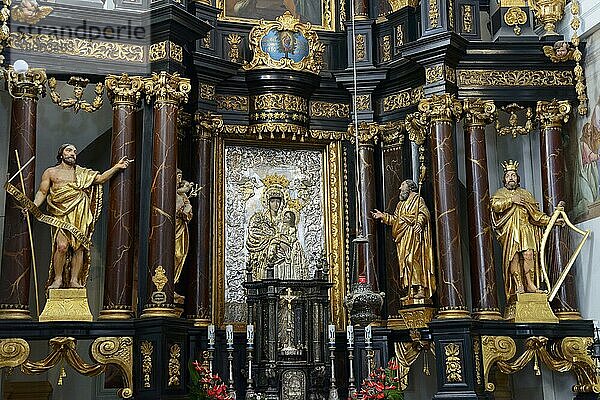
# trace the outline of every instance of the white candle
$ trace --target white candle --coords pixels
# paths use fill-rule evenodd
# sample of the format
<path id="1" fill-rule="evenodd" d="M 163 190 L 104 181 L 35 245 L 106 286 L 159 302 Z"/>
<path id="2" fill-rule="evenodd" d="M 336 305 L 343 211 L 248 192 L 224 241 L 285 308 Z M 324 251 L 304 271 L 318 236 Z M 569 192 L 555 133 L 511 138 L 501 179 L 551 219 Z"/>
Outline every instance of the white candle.
<path id="1" fill-rule="evenodd" d="M 233 344 L 233 325 L 227 325 L 226 328 L 226 336 L 227 344 L 230 346 L 234 345 Z"/>
<path id="2" fill-rule="evenodd" d="M 328 331 L 329 343 L 332 345 L 336 344 L 335 343 L 335 336 L 336 332 L 335 325 L 331 324 L 329 325 L 328 326 Z"/>
<path id="3" fill-rule="evenodd" d="M 348 346 L 352 346 L 354 341 L 354 334 L 353 327 L 352 325 L 348 325 L 346 329 Z"/>
<path id="4" fill-rule="evenodd" d="M 252 324 L 248 324 L 247 327 L 246 331 L 247 335 L 247 341 L 248 345 L 252 345 L 254 340 L 254 327 Z"/>
<path id="5" fill-rule="evenodd" d="M 371 342 L 372 336 L 371 327 L 370 325 L 365 327 L 365 340 L 366 344 L 370 344 Z"/>
<path id="6" fill-rule="evenodd" d="M 215 342 L 215 326 L 211 324 L 209 325 L 208 326 L 208 338 L 209 344 L 210 346 L 214 346 Z"/>

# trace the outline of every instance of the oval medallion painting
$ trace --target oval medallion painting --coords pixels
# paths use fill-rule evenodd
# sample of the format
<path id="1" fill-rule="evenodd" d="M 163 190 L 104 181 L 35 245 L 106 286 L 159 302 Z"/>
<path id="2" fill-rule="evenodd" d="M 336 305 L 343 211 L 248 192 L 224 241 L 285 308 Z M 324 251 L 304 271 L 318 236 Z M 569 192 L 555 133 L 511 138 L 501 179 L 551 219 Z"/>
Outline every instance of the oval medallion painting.
<path id="1" fill-rule="evenodd" d="M 266 53 L 274 60 L 278 61 L 284 58 L 290 59 L 296 63 L 301 62 L 309 53 L 309 48 L 308 41 L 302 33 L 298 32 L 294 32 L 287 30 L 278 30 L 273 28 L 263 37 L 260 43 L 261 49 Z"/>

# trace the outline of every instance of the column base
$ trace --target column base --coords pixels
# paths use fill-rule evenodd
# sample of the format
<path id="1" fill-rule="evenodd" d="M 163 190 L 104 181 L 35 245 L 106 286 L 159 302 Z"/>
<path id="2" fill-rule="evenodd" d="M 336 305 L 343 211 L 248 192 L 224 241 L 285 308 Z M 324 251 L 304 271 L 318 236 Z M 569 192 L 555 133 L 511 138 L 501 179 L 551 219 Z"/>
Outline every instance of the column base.
<path id="1" fill-rule="evenodd" d="M 499 310 L 497 309 L 490 309 L 486 310 L 478 310 L 473 312 L 473 318 L 479 320 L 501 320 L 503 319 L 501 314 Z"/>
<path id="2" fill-rule="evenodd" d="M 32 318 L 29 309 L 19 308 L 11 308 L 16 306 L 15 305 L 7 304 L 2 304 L 0 307 L 0 320 L 31 320 Z"/>
<path id="3" fill-rule="evenodd" d="M 93 321 L 88 302 L 86 288 L 71 288 L 67 289 L 49 289 L 49 295 L 44 309 L 39 317 L 39 322 L 62 321 Z"/>
<path id="4" fill-rule="evenodd" d="M 435 318 L 440 320 L 449 319 L 460 319 L 471 318 L 470 312 L 465 309 L 461 308 L 447 308 L 445 309 L 440 309 L 437 314 Z"/>
<path id="5" fill-rule="evenodd" d="M 197 327 L 206 327 L 211 324 L 211 319 L 203 318 L 202 318 L 198 316 L 191 315 L 189 315 L 186 317 L 188 321 L 193 321 L 194 326 Z"/>
<path id="6" fill-rule="evenodd" d="M 104 309 L 100 311 L 99 320 L 125 320 L 133 318 L 133 311 L 129 308 L 124 308 L 120 309 Z"/>
<path id="7" fill-rule="evenodd" d="M 510 296 L 505 312 L 505 319 L 510 322 L 521 323 L 558 323 L 559 320 L 552 310 L 548 301 L 547 293 L 518 293 Z"/>
<path id="8" fill-rule="evenodd" d="M 146 307 L 143 311 L 141 318 L 157 317 L 161 317 L 178 318 L 181 316 L 181 312 L 177 309 L 173 307 Z"/>
<path id="9" fill-rule="evenodd" d="M 571 311 L 557 311 L 554 313 L 558 319 L 562 321 L 565 320 L 581 320 L 583 319 L 579 311 L 573 310 Z"/>

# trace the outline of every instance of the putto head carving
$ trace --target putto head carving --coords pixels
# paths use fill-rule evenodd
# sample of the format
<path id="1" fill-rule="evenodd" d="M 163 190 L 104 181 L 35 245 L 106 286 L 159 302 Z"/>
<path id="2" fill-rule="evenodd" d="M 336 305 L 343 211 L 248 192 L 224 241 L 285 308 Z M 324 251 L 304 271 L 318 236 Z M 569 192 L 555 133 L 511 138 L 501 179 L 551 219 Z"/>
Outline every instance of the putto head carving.
<path id="1" fill-rule="evenodd" d="M 517 161 L 509 160 L 502 162 L 502 166 L 505 174 L 506 173 L 510 171 L 512 171 L 517 172 L 518 170 L 519 162 Z"/>

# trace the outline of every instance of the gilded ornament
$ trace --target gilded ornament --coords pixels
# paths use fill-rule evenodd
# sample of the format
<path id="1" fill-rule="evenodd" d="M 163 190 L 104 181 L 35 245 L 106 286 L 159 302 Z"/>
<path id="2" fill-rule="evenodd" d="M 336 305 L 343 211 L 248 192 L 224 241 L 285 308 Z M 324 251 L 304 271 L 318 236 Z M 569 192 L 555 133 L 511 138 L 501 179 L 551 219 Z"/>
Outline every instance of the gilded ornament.
<path id="1" fill-rule="evenodd" d="M 209 139 L 221 133 L 224 125 L 222 116 L 213 114 L 209 112 L 205 112 L 197 111 L 194 116 L 195 124 L 195 135 L 193 136 L 194 140 L 203 139 Z"/>
<path id="2" fill-rule="evenodd" d="M 279 134 L 282 139 L 288 137 L 293 141 L 297 140 L 304 141 L 304 138 L 307 134 L 307 129 L 304 127 L 299 125 L 281 122 L 267 122 L 261 123 L 254 124 L 248 127 L 247 132 L 251 135 L 256 135 L 259 139 L 263 139 L 263 135 L 268 135 L 269 138 L 274 139 L 276 134 Z"/>
<path id="3" fill-rule="evenodd" d="M 455 69 L 449 66 L 445 65 L 444 68 L 444 76 L 445 80 L 451 83 L 456 84 L 456 73 Z"/>
<path id="4" fill-rule="evenodd" d="M 178 106 L 182 103 L 187 102 L 189 93 L 191 89 L 190 79 L 180 77 L 178 73 L 169 74 L 165 71 L 161 71 L 160 73 L 153 72 L 151 77 L 144 78 L 144 89 L 148 102 L 153 97 L 155 97 L 155 107 L 156 107 L 162 104 L 172 104 Z"/>
<path id="5" fill-rule="evenodd" d="M 573 85 L 573 75 L 572 71 L 560 70 L 507 70 L 503 71 L 497 70 L 458 70 L 457 75 L 458 87 L 481 87 L 492 86 L 490 87 L 505 86 L 509 87 L 516 86 L 569 86 Z"/>
<path id="6" fill-rule="evenodd" d="M 570 25 L 573 30 L 573 34 L 571 40 L 571 42 L 575 48 L 573 52 L 573 59 L 576 63 L 573 71 L 575 75 L 576 84 L 575 88 L 579 102 L 578 109 L 578 115 L 585 116 L 588 112 L 588 106 L 587 108 L 588 99 L 586 94 L 585 77 L 583 68 L 581 65 L 582 53 L 579 49 L 580 39 L 577 32 L 581 25 L 581 21 L 579 16 L 580 12 L 580 8 L 578 0 L 571 0 L 571 11 L 572 17 Z"/>
<path id="7" fill-rule="evenodd" d="M 428 123 L 426 114 L 420 112 L 416 112 L 406 116 L 405 127 L 409 135 L 409 140 L 420 146 L 424 144 L 427 135 Z"/>
<path id="8" fill-rule="evenodd" d="M 461 6 L 462 10 L 462 32 L 465 33 L 473 33 L 473 6 L 469 4 L 465 4 Z"/>
<path id="9" fill-rule="evenodd" d="M 566 5 L 566 0 L 529 0 L 529 3 L 533 10 L 537 20 L 543 24 L 545 32 L 543 36 L 552 35 L 558 35 L 555 31 L 556 23 L 562 19 L 564 14 L 564 10 Z"/>
<path id="10" fill-rule="evenodd" d="M 210 101 L 214 101 L 215 99 L 215 85 L 213 85 L 206 83 L 200 83 L 200 92 L 199 94 L 201 99 Z"/>
<path id="11" fill-rule="evenodd" d="M 36 100 L 46 95 L 46 87 L 47 77 L 44 69 L 36 68 L 31 68 L 24 74 L 17 74 L 11 65 L 4 72 L 4 78 L 9 91 L 13 96 L 20 97 L 27 97 Z"/>
<path id="12" fill-rule="evenodd" d="M 384 37 L 383 35 L 382 46 L 382 62 L 387 62 L 391 60 L 391 39 L 390 35 L 385 35 Z"/>
<path id="13" fill-rule="evenodd" d="M 444 65 L 442 64 L 436 64 L 438 65 L 429 66 L 425 68 L 425 71 L 426 83 L 429 84 L 441 81 L 444 79 Z"/>
<path id="14" fill-rule="evenodd" d="M 449 343 L 444 346 L 445 361 L 445 365 L 446 381 L 450 383 L 458 383 L 463 381 L 461 360 L 460 357 L 460 348 L 458 344 L 454 343 Z"/>
<path id="15" fill-rule="evenodd" d="M 52 102 L 65 109 L 71 108 L 76 114 L 80 110 L 90 113 L 97 111 L 103 104 L 104 83 L 98 82 L 95 86 L 94 91 L 96 95 L 92 103 L 87 102 L 83 97 L 85 89 L 89 82 L 88 78 L 76 77 L 71 77 L 66 84 L 73 86 L 73 97 L 62 100 L 60 95 L 56 91 L 57 83 L 56 78 L 52 77 L 48 79 L 48 86 L 50 89 L 50 95 Z"/>
<path id="16" fill-rule="evenodd" d="M 388 145 L 402 145 L 404 138 L 403 132 L 404 130 L 404 120 L 399 120 L 397 121 L 391 121 L 387 123 L 382 126 L 382 140 L 383 144 Z"/>
<path id="17" fill-rule="evenodd" d="M 321 130 L 311 129 L 309 132 L 309 136 L 314 139 L 321 140 L 333 141 L 344 140 L 352 140 L 349 136 L 347 131 L 337 131 Z"/>
<path id="18" fill-rule="evenodd" d="M 53 35 L 43 34 L 29 34 L 14 32 L 10 34 L 9 45 L 12 49 L 35 53 L 43 53 L 57 55 L 75 56 L 94 59 L 114 61 L 122 61 L 136 63 L 145 63 L 145 53 L 147 48 L 142 45 L 127 44 L 94 40 L 87 40 L 75 38 L 59 38 Z"/>
<path id="19" fill-rule="evenodd" d="M 39 317 L 39 322 L 64 321 L 92 321 L 93 317 L 90 310 L 87 297 L 87 293 L 85 288 L 69 288 L 67 289 L 48 289 L 48 298 L 45 307 Z"/>
<path id="20" fill-rule="evenodd" d="M 364 61 L 366 58 L 366 36 L 363 34 L 359 34 L 357 35 L 356 36 L 355 42 L 356 60 L 359 61 Z"/>
<path id="21" fill-rule="evenodd" d="M 222 95 L 215 95 L 215 100 L 217 105 L 217 109 L 224 110 L 238 111 L 243 112 L 247 112 L 249 108 L 249 104 L 248 97 L 244 96 Z"/>
<path id="22" fill-rule="evenodd" d="M 181 363 L 180 359 L 181 355 L 181 349 L 179 344 L 174 344 L 170 347 L 169 354 L 168 372 L 169 376 L 168 385 L 169 387 L 181 385 Z"/>
<path id="23" fill-rule="evenodd" d="M 479 336 L 473 336 L 473 354 L 475 366 L 475 376 L 477 385 L 482 385 L 482 376 L 483 370 L 482 372 L 481 349 L 481 341 Z"/>
<path id="24" fill-rule="evenodd" d="M 552 46 L 548 45 L 542 48 L 544 55 L 550 59 L 553 63 L 564 62 L 574 60 L 574 53 L 575 49 L 570 46 L 569 42 L 561 40 L 556 42 Z"/>
<path id="25" fill-rule="evenodd" d="M 403 8 L 408 7 L 417 8 L 419 5 L 419 0 L 387 0 L 389 5 L 391 9 L 391 13 L 395 12 Z"/>
<path id="26" fill-rule="evenodd" d="M 231 33 L 226 36 L 226 39 L 229 45 L 228 53 L 228 57 L 230 61 L 237 63 L 241 62 L 241 57 L 240 46 L 242 42 L 242 36 L 235 33 Z"/>
<path id="27" fill-rule="evenodd" d="M 53 8 L 49 6 L 39 6 L 36 0 L 22 0 L 19 4 L 13 7 L 11 11 L 11 15 L 13 20 L 19 22 L 31 25 L 35 25 L 40 21 L 48 16 L 53 10 Z"/>
<path id="28" fill-rule="evenodd" d="M 398 363 L 397 376 L 399 380 L 401 390 L 406 390 L 408 386 L 408 378 L 411 367 L 418 358 L 421 353 L 424 353 L 424 357 L 426 357 L 426 353 L 431 352 L 433 353 L 433 349 L 430 342 L 418 340 L 417 341 L 394 343 L 395 357 Z"/>
<path id="29" fill-rule="evenodd" d="M 143 357 L 142 360 L 143 386 L 145 388 L 151 388 L 152 361 L 152 355 L 154 348 L 152 342 L 145 340 L 140 343 L 140 351 Z"/>
<path id="30" fill-rule="evenodd" d="M 377 143 L 379 135 L 381 131 L 381 127 L 375 122 L 370 122 L 360 121 L 358 127 L 358 139 L 361 144 L 368 144 Z M 349 136 L 354 138 L 354 124 L 349 124 Z"/>
<path id="31" fill-rule="evenodd" d="M 30 351 L 30 347 L 26 340 L 18 338 L 11 338 L 7 339 L 0 339 L 0 368 L 8 367 L 11 368 L 17 367 L 25 362 L 29 356 Z"/>
<path id="32" fill-rule="evenodd" d="M 143 89 L 143 78 L 139 76 L 134 76 L 130 77 L 128 74 L 124 73 L 121 75 L 108 75 L 105 80 L 106 93 L 114 108 L 120 105 L 132 106 L 132 107 L 137 105 L 140 99 Z"/>
<path id="33" fill-rule="evenodd" d="M 277 18 L 276 21 L 262 21 L 257 25 L 253 27 L 249 34 L 249 45 L 252 52 L 253 50 L 253 57 L 251 61 L 243 66 L 244 70 L 267 69 L 283 69 L 309 72 L 318 75 L 323 67 L 323 54 L 326 46 L 320 41 L 316 32 L 310 23 L 303 24 L 288 11 L 286 11 L 283 15 Z M 285 57 L 281 57 L 278 61 L 273 58 L 262 48 L 261 43 L 264 37 L 270 32 L 274 30 L 280 32 L 286 32 L 292 36 L 296 34 L 303 36 L 308 41 L 308 54 L 297 62 L 291 58 Z"/>
<path id="34" fill-rule="evenodd" d="M 465 99 L 463 105 L 463 109 L 465 120 L 465 126 L 484 126 L 491 123 L 496 117 L 496 107 L 493 100 L 469 99 Z"/>
<path id="35" fill-rule="evenodd" d="M 449 27 L 451 31 L 454 31 L 455 26 L 454 19 L 454 0 L 448 0 L 448 17 Z"/>
<path id="36" fill-rule="evenodd" d="M 568 100 L 557 101 L 555 99 L 551 101 L 537 101 L 536 115 L 541 127 L 545 128 L 552 127 L 560 127 L 568 122 L 571 111 L 571 107 Z"/>
<path id="37" fill-rule="evenodd" d="M 169 57 L 173 60 L 177 62 L 182 63 L 183 61 L 183 50 L 182 46 L 172 42 L 169 42 Z"/>
<path id="38" fill-rule="evenodd" d="M 395 27 L 395 45 L 396 49 L 395 54 L 399 54 L 399 47 L 403 45 L 404 45 L 404 29 L 402 24 L 400 24 Z"/>
<path id="39" fill-rule="evenodd" d="M 526 135 L 532 131 L 533 127 L 533 110 L 529 107 L 526 108 L 514 103 L 501 107 L 500 110 L 509 114 L 509 126 L 502 126 L 498 117 L 496 120 L 496 130 L 499 136 L 511 135 L 514 139 L 519 135 Z M 516 113 L 525 110 L 526 122 L 524 126 L 519 125 L 519 119 Z"/>
<path id="40" fill-rule="evenodd" d="M 398 93 L 386 96 L 382 99 L 383 109 L 384 112 L 388 112 L 398 110 L 412 106 L 417 104 L 422 99 L 424 95 L 424 91 L 422 86 L 416 88 L 404 90 Z"/>
<path id="41" fill-rule="evenodd" d="M 429 0 L 429 28 L 432 29 L 437 28 L 439 25 L 439 15 L 438 0 Z"/>
<path id="42" fill-rule="evenodd" d="M 335 31 L 335 18 L 334 20 L 335 6 L 336 2 L 333 0 L 310 0 L 312 1 L 319 2 L 322 13 L 321 25 L 315 25 L 314 29 L 331 31 Z M 226 0 L 216 0 L 215 7 L 221 10 L 218 19 L 221 20 L 247 24 L 249 23 L 255 25 L 259 24 L 265 20 L 262 19 L 255 19 L 243 17 L 239 17 L 227 15 L 229 7 L 226 6 Z M 345 12 L 345 5 L 340 1 L 340 20 L 342 24 L 342 30 L 343 28 L 343 23 L 346 19 Z"/>
<path id="43" fill-rule="evenodd" d="M 7 42 L 11 35 L 10 29 L 7 23 L 9 19 L 11 11 L 10 11 L 9 7 L 11 3 L 11 0 L 2 0 L 2 3 L 0 11 L 0 65 L 4 63 L 5 59 L 4 55 L 2 53 L 5 46 Z"/>
<path id="44" fill-rule="evenodd" d="M 133 337 L 99 337 L 92 343 L 90 352 L 93 359 L 101 365 L 114 365 L 121 371 L 125 387 L 117 392 L 118 396 L 125 398 L 131 398 L 133 394 Z"/>
<path id="45" fill-rule="evenodd" d="M 341 103 L 333 103 L 322 101 L 312 101 L 310 104 L 310 113 L 311 117 L 316 118 L 333 118 L 348 119 L 350 114 L 350 105 Z"/>
<path id="46" fill-rule="evenodd" d="M 307 100 L 301 97 L 289 94 L 267 93 L 255 96 L 251 98 L 255 111 L 268 110 L 277 110 L 294 111 L 303 113 L 307 113 L 308 109 L 307 104 Z"/>
<path id="47" fill-rule="evenodd" d="M 356 110 L 358 111 L 362 111 L 369 110 L 371 107 L 371 95 L 367 94 L 365 95 L 358 95 L 356 98 Z"/>
<path id="48" fill-rule="evenodd" d="M 159 265 L 155 268 L 155 272 L 153 276 L 152 277 L 152 281 L 154 284 L 158 292 L 162 292 L 164 287 L 167 283 L 168 279 L 165 274 L 165 271 L 163 267 Z"/>
<path id="49" fill-rule="evenodd" d="M 520 25 L 523 25 L 527 23 L 527 15 L 520 7 L 516 6 L 512 6 L 505 12 L 504 17 L 504 22 L 508 25 L 513 27 L 513 31 L 517 36 L 521 34 L 522 29 L 521 29 Z"/>
<path id="50" fill-rule="evenodd" d="M 210 49 L 212 44 L 212 32 L 208 32 L 201 40 L 200 44 L 202 48 Z"/>
<path id="51" fill-rule="evenodd" d="M 514 340 L 507 336 L 482 336 L 481 339 L 484 384 L 485 390 L 491 392 L 495 390 L 495 385 L 489 381 L 490 372 L 495 363 L 499 361 L 509 361 L 516 353 L 516 344 Z"/>
<path id="52" fill-rule="evenodd" d="M 152 62 L 162 60 L 167 58 L 167 41 L 162 41 L 160 42 L 151 44 L 149 48 L 149 61 Z"/>
<path id="53" fill-rule="evenodd" d="M 455 98 L 455 96 L 446 93 L 441 95 L 432 95 L 432 97 L 423 99 L 419 102 L 418 110 L 427 117 L 434 121 L 451 121 L 454 119 L 459 119 L 462 114 L 462 105 L 460 101 Z"/>

